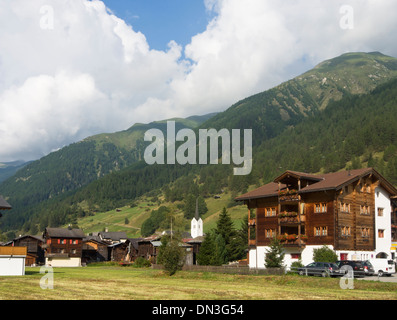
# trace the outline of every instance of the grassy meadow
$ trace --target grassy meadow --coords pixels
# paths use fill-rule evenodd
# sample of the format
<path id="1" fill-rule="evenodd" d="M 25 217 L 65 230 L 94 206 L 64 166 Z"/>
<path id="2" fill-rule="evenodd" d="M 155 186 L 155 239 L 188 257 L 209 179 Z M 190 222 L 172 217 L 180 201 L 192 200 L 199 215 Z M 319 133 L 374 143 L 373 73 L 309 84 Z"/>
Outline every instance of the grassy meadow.
<path id="1" fill-rule="evenodd" d="M 77 268 L 53 268 L 53 289 L 41 289 L 40 282 L 43 276 L 48 277 L 48 273 L 44 274 L 40 273 L 40 268 L 26 268 L 26 276 L 14 277 L 0 277 L 0 300 L 280 300 L 397 300 L 397 283 L 387 283 L 370 281 L 354 280 L 354 290 L 344 290 L 340 288 L 339 283 L 340 279 L 331 278 L 305 277 L 294 275 L 273 276 L 257 275 L 237 275 L 203 272 L 195 272 L 181 271 L 171 277 L 161 270 L 114 266 L 104 264 L 100 265 Z"/>

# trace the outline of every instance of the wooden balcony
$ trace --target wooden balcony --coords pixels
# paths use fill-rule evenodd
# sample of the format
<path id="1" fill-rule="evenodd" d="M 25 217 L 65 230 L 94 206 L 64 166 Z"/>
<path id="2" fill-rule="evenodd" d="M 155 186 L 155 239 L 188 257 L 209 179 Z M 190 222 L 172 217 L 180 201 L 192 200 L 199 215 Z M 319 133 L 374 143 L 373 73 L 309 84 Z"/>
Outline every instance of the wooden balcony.
<path id="1" fill-rule="evenodd" d="M 255 239 L 253 240 L 248 240 L 248 245 L 251 246 L 256 246 L 256 240 Z"/>
<path id="2" fill-rule="evenodd" d="M 297 213 L 292 213 L 284 212 L 279 215 L 279 219 L 278 220 L 280 225 L 285 225 L 283 226 L 290 225 L 298 225 L 305 222 L 306 221 L 306 217 L 303 215 L 299 216 Z"/>
<path id="3" fill-rule="evenodd" d="M 279 239 L 283 247 L 305 247 L 306 245 L 307 237 L 304 235 L 299 236 L 295 235 L 282 235 L 278 237 L 280 238 Z"/>
<path id="4" fill-rule="evenodd" d="M 255 226 L 256 224 L 256 219 L 249 219 L 248 224 L 248 226 Z"/>
<path id="5" fill-rule="evenodd" d="M 300 195 L 296 192 L 291 193 L 289 192 L 285 193 L 280 193 L 279 196 L 279 202 L 282 203 L 295 203 L 300 201 L 301 199 Z"/>

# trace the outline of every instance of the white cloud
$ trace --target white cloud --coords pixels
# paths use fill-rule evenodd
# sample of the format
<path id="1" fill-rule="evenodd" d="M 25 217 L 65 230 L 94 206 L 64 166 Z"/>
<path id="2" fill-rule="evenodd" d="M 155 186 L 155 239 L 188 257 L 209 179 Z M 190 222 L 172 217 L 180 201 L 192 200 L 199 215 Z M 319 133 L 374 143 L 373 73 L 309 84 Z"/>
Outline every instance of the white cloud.
<path id="1" fill-rule="evenodd" d="M 0 100 L 0 161 L 34 158 L 95 133 L 122 130 L 137 122 L 146 122 L 177 116 L 185 116 L 223 110 L 238 100 L 276 85 L 305 71 L 321 61 L 349 51 L 379 51 L 397 57 L 397 45 L 395 39 L 397 21 L 394 16 L 397 6 L 396 0 L 357 0 L 335 1 L 313 0 L 284 0 L 280 1 L 260 0 L 202 0 L 213 17 L 204 32 L 193 37 L 191 43 L 183 48 L 171 39 L 167 51 L 151 50 L 143 33 L 138 32 L 110 12 L 101 1 L 73 0 L 4 0 L 0 6 Z M 340 7 L 346 5 L 353 7 L 354 29 L 342 30 Z M 53 10 L 42 10 L 48 6 Z"/>

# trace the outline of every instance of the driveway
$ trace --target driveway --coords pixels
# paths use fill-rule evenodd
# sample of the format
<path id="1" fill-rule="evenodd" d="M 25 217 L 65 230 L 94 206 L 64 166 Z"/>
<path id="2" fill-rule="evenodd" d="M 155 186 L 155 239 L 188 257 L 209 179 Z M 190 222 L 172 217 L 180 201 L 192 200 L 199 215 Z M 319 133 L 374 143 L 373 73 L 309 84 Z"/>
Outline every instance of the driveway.
<path id="1" fill-rule="evenodd" d="M 362 280 L 368 280 L 384 282 L 392 282 L 397 283 L 397 275 L 395 274 L 391 275 L 393 276 L 382 276 L 384 277 L 373 276 L 367 277 L 367 276 L 363 278 L 357 278 L 355 279 Z"/>

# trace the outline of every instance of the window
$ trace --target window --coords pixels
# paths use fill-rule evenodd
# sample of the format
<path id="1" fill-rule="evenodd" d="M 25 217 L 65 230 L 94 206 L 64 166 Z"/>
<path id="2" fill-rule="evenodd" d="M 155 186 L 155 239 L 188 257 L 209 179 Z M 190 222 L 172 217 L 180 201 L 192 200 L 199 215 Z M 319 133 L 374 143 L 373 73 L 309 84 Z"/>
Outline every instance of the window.
<path id="1" fill-rule="evenodd" d="M 325 203 L 319 203 L 315 204 L 315 212 L 318 213 L 323 213 L 327 212 L 327 204 Z"/>
<path id="2" fill-rule="evenodd" d="M 378 208 L 377 212 L 378 210 L 378 216 L 381 217 L 383 216 L 384 208 Z"/>
<path id="3" fill-rule="evenodd" d="M 366 205 L 360 205 L 360 214 L 365 215 L 370 215 L 370 207 Z"/>
<path id="4" fill-rule="evenodd" d="M 342 203 L 341 201 L 340 206 L 340 210 L 341 212 L 350 213 L 350 204 L 346 203 Z"/>
<path id="5" fill-rule="evenodd" d="M 276 234 L 275 229 L 267 229 L 266 228 L 265 233 L 266 238 L 273 238 Z"/>
<path id="6" fill-rule="evenodd" d="M 370 228 L 369 228 L 363 227 L 365 228 L 361 228 L 361 233 L 363 238 L 369 238 L 370 236 Z"/>
<path id="7" fill-rule="evenodd" d="M 265 208 L 265 216 L 268 217 L 272 217 L 276 216 L 276 208 L 274 207 L 270 208 Z"/>
<path id="8" fill-rule="evenodd" d="M 384 229 L 378 229 L 378 237 L 380 238 L 384 238 Z"/>
<path id="9" fill-rule="evenodd" d="M 317 236 L 327 236 L 328 234 L 328 227 L 315 227 L 314 230 L 314 235 Z"/>
<path id="10" fill-rule="evenodd" d="M 347 226 L 343 226 L 342 228 L 341 226 L 341 236 L 350 236 L 351 234 L 351 227 Z"/>
<path id="11" fill-rule="evenodd" d="M 297 260 L 301 259 L 301 253 L 291 253 L 291 259 L 297 259 Z"/>

